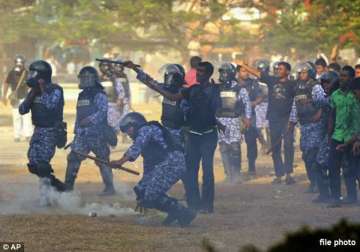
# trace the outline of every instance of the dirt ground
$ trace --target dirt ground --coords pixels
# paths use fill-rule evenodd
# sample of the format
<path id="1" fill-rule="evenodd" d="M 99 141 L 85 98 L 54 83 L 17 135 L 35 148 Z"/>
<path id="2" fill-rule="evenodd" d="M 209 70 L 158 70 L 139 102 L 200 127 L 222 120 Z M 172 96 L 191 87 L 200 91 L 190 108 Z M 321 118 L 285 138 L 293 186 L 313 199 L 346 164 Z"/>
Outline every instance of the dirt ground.
<path id="1" fill-rule="evenodd" d="M 163 227 L 159 224 L 165 215 L 150 210 L 144 217 L 131 211 L 135 204 L 132 188 L 138 178 L 119 171 L 114 171 L 114 178 L 118 192 L 116 196 L 104 198 L 96 196 L 102 189 L 100 174 L 94 163 L 86 160 L 81 167 L 76 186 L 78 193 L 75 199 L 65 198 L 62 207 L 43 209 L 38 206 L 37 179 L 27 172 L 26 161 L 27 142 L 13 143 L 9 107 L 0 106 L 0 241 L 21 241 L 25 243 L 25 251 L 196 251 L 202 251 L 202 242 L 205 238 L 220 251 L 236 251 L 244 245 L 253 244 L 263 249 L 282 240 L 285 234 L 306 225 L 313 227 L 328 227 L 343 218 L 360 223 L 360 206 L 354 206 L 328 210 L 327 206 L 310 203 L 315 195 L 305 193 L 307 182 L 303 165 L 300 159 L 300 151 L 296 151 L 295 171 L 296 185 L 271 185 L 273 170 L 270 157 L 261 155 L 257 162 L 258 177 L 235 185 L 223 183 L 224 174 L 218 151 L 215 158 L 216 190 L 215 213 L 211 215 L 199 215 L 189 228 Z M 67 150 L 58 150 L 52 163 L 56 174 L 63 180 L 65 171 Z M 153 101 L 150 105 L 134 106 L 136 110 L 144 112 L 148 118 L 154 119 L 158 118 L 160 106 Z M 66 108 L 66 120 L 71 123 L 68 128 L 72 129 L 73 121 L 73 104 L 69 103 Z M 183 186 L 179 183 L 169 193 L 179 198 L 184 198 Z M 87 213 L 91 207 L 100 207 L 99 217 L 89 217 Z M 127 145 L 121 144 L 112 153 L 112 158 L 118 158 Z M 245 145 L 243 143 L 243 170 L 245 176 L 247 170 Z M 141 171 L 141 160 L 126 166 Z M 76 206 L 70 206 L 74 200 Z"/>

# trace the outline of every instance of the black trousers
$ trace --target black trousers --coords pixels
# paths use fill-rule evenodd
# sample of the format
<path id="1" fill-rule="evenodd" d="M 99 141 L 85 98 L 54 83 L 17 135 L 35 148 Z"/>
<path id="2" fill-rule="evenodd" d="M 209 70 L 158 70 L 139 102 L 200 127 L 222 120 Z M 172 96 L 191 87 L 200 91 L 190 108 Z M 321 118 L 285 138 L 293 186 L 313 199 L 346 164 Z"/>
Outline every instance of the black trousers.
<path id="1" fill-rule="evenodd" d="M 213 211 L 215 185 L 214 187 L 214 174 L 213 169 L 214 155 L 218 139 L 217 132 L 215 129 L 213 132 L 201 135 L 190 133 L 187 134 L 185 151 L 187 171 L 185 177 L 185 186 L 187 203 L 189 207 L 196 209 L 203 209 Z M 198 176 L 200 165 L 201 160 L 203 175 L 203 181 L 201 195 L 200 194 Z"/>
<path id="2" fill-rule="evenodd" d="M 357 198 L 357 192 L 356 181 L 358 174 L 358 165 L 357 158 L 353 156 L 352 152 L 350 147 L 343 151 L 335 150 L 338 145 L 344 143 L 331 139 L 330 149 L 329 170 L 330 187 L 331 199 L 339 200 L 341 196 L 341 168 L 342 166 L 345 184 L 347 192 L 347 196 L 349 199 L 356 200 Z"/>
<path id="3" fill-rule="evenodd" d="M 272 151 L 272 157 L 275 171 L 275 175 L 278 177 L 284 176 L 285 174 L 289 174 L 293 172 L 294 150 L 294 130 L 288 131 L 288 119 L 269 120 L 269 124 L 271 141 Z M 282 157 L 281 149 L 284 144 L 284 160 Z"/>
<path id="4" fill-rule="evenodd" d="M 317 176 L 316 171 L 317 167 L 316 163 L 316 159 L 319 149 L 320 148 L 315 147 L 302 152 L 302 157 L 304 161 L 307 175 L 311 185 L 314 186 L 317 184 Z"/>
<path id="5" fill-rule="evenodd" d="M 251 126 L 245 133 L 245 140 L 247 147 L 247 151 L 248 167 L 248 171 L 251 172 L 255 172 L 255 164 L 257 157 L 258 153 L 257 152 L 257 144 L 258 132 L 256 127 L 255 126 Z"/>

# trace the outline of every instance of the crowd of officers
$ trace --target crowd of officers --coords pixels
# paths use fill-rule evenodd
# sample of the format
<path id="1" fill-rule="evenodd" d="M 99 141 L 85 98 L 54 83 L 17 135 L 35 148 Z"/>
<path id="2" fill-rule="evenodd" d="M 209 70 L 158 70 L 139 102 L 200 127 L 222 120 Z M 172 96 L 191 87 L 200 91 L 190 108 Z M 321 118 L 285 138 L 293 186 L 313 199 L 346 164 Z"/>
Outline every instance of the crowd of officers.
<path id="1" fill-rule="evenodd" d="M 293 176 L 294 146 L 294 132 L 296 125 L 300 128 L 300 146 L 309 182 L 308 192 L 319 193 L 313 202 L 326 203 L 331 207 L 339 207 L 343 204 L 353 204 L 357 202 L 357 184 L 359 180 L 360 128 L 360 77 L 360 67 L 342 66 L 335 63 L 328 66 L 322 57 L 314 62 L 307 61 L 297 65 L 295 78 L 291 76 L 291 65 L 283 61 L 274 63 L 272 74 L 268 60 L 258 60 L 253 68 L 241 61 L 236 65 L 229 62 L 220 65 L 218 81 L 213 81 L 214 65 L 196 56 L 190 59 L 191 68 L 187 73 L 180 64 L 167 64 L 164 68 L 164 81 L 157 82 L 139 66 L 130 61 L 114 63 L 101 62 L 99 66 L 100 74 L 94 67 L 88 66 L 82 68 L 78 75 L 80 92 L 77 102 L 74 132 L 75 136 L 71 143 L 66 146 L 67 138 L 66 125 L 63 121 L 64 94 L 61 86 L 52 82 L 52 70 L 50 64 L 42 60 L 32 62 L 26 71 L 23 60 L 19 71 L 19 56 L 5 83 L 4 98 L 9 85 L 18 100 L 12 107 L 22 116 L 30 112 L 34 131 L 30 141 L 28 170 L 40 178 L 40 199 L 43 205 L 49 204 L 48 191 L 55 190 L 62 192 L 73 190 L 80 164 L 92 151 L 95 155 L 105 187 L 100 196 L 115 195 L 112 168 L 122 167 L 126 162 L 134 162 L 141 154 L 144 168 L 143 176 L 134 189 L 139 208 L 154 208 L 169 214 L 163 223 L 167 225 L 176 222 L 182 226 L 190 224 L 198 212 L 210 214 L 214 212 L 215 187 L 214 180 L 214 154 L 218 143 L 227 181 L 235 184 L 242 179 L 241 156 L 241 141 L 246 140 L 249 179 L 256 176 L 256 161 L 258 154 L 257 140 L 272 154 L 275 177 L 272 184 L 285 183 L 289 185 L 296 183 Z M 163 96 L 161 122 L 147 121 L 141 113 L 131 112 L 130 89 L 124 68 L 134 69 L 139 81 Z M 55 153 L 55 148 L 72 147 L 67 159 L 66 175 L 64 183 L 55 177 L 50 162 Z M 117 146 L 117 135 L 120 131 L 132 139 L 132 144 L 119 160 L 110 161 L 110 146 Z M 181 179 L 186 193 L 187 208 L 174 198 L 167 195 L 167 191 Z M 345 179 L 346 197 L 341 197 L 341 175 Z M 201 162 L 203 173 L 202 186 L 200 189 L 198 177 Z M 104 89 L 105 81 L 111 82 L 109 87 Z M 14 140 L 19 139 L 17 132 Z M 27 92 L 20 92 L 23 87 Z"/>

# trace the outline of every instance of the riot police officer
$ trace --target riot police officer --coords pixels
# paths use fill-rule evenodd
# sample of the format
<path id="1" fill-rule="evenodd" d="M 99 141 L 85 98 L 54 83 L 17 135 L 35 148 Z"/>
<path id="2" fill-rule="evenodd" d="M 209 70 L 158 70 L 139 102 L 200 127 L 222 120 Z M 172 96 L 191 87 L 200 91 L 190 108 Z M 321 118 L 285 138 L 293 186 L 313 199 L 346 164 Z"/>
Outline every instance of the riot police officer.
<path id="1" fill-rule="evenodd" d="M 98 74 L 95 68 L 87 66 L 80 70 L 78 77 L 80 82 L 79 87 L 82 90 L 78 97 L 76 119 L 74 132 L 75 136 L 70 148 L 72 149 L 67 158 L 68 163 L 66 171 L 65 183 L 68 190 L 72 190 L 74 185 L 77 174 L 81 164 L 84 158 L 83 154 L 87 154 L 91 151 L 95 154 L 97 158 L 108 161 L 110 153 L 109 146 L 110 143 L 107 138 L 107 133 L 111 132 L 111 128 L 107 127 L 107 122 L 108 100 L 106 95 L 100 82 Z M 110 167 L 103 163 L 96 163 L 99 167 L 103 182 L 106 186 L 100 196 L 106 196 L 115 194 L 112 171 Z"/>
<path id="2" fill-rule="evenodd" d="M 268 108 L 268 88 L 266 84 L 258 80 L 259 87 L 260 87 L 263 98 L 261 102 L 255 106 L 256 122 L 256 126 L 258 133 L 258 139 L 262 146 L 262 150 L 264 154 L 270 147 L 270 140 L 269 123 L 266 117 L 267 112 Z M 270 63 L 268 60 L 262 59 L 257 61 L 256 60 L 255 67 L 262 73 L 269 74 L 270 70 Z"/>
<path id="3" fill-rule="evenodd" d="M 248 168 L 248 172 L 249 176 L 256 176 L 255 164 L 257 157 L 257 144 L 258 132 L 256 126 L 256 120 L 255 107 L 260 104 L 264 100 L 265 96 L 262 91 L 257 81 L 254 79 L 249 78 L 249 74 L 244 68 L 238 67 L 238 77 L 237 79 L 240 86 L 241 87 L 246 89 L 249 95 L 250 102 L 251 106 L 251 123 L 248 129 L 244 132 L 245 140 L 247 147 Z"/>
<path id="4" fill-rule="evenodd" d="M 323 127 L 321 119 L 321 104 L 323 104 L 325 98 L 325 94 L 320 84 L 316 80 L 315 82 L 316 72 L 309 63 L 302 63 L 297 66 L 296 72 L 298 73 L 298 79 L 296 84 L 294 102 L 296 106 L 297 115 L 300 126 L 300 130 L 301 134 L 300 139 L 300 148 L 302 152 L 302 157 L 305 163 L 305 166 L 310 185 L 307 192 L 314 193 L 316 190 L 316 175 L 315 168 L 316 158 L 323 135 Z"/>
<path id="5" fill-rule="evenodd" d="M 330 99 L 331 95 L 339 88 L 339 77 L 337 73 L 332 71 L 329 71 L 320 76 L 320 82 L 325 94 L 325 99 L 321 107 L 322 111 L 322 119 L 321 117 L 322 125 L 323 135 L 316 158 L 316 167 L 315 171 L 316 183 L 318 187 L 319 191 L 319 196 L 312 201 L 315 203 L 326 203 L 330 201 L 330 197 L 329 170 L 330 150 L 328 129 L 329 125 L 329 117 L 331 112 Z"/>
<path id="6" fill-rule="evenodd" d="M 32 134 L 33 128 L 31 124 L 31 118 L 30 114 L 20 115 L 19 112 L 19 104 L 23 102 L 30 88 L 26 85 L 26 81 L 28 72 L 25 67 L 25 59 L 22 55 L 17 55 L 15 59 L 15 65 L 8 74 L 4 84 L 3 100 L 4 104 L 7 104 L 7 96 L 9 85 L 11 90 L 11 95 L 9 96 L 10 104 L 12 108 L 12 115 L 13 123 L 14 139 L 15 143 L 21 141 L 21 137 L 24 137 L 27 142 Z"/>
<path id="7" fill-rule="evenodd" d="M 153 208 L 168 213 L 168 217 L 164 220 L 163 224 L 169 225 L 176 220 L 182 227 L 190 224 L 195 217 L 196 213 L 181 205 L 176 199 L 171 197 L 166 194 L 169 189 L 182 177 L 185 172 L 185 158 L 181 147 L 172 138 L 170 132 L 156 121 L 147 122 L 143 115 L 135 112 L 131 112 L 122 119 L 119 126 L 122 132 L 127 134 L 132 138 L 133 142 L 120 160 L 110 162 L 112 167 L 122 166 L 127 161 L 134 162 L 140 154 L 143 158 L 143 177 L 134 188 L 137 198 L 138 206 L 145 208 Z"/>
<path id="8" fill-rule="evenodd" d="M 40 178 L 40 203 L 45 206 L 49 204 L 48 193 L 51 186 L 58 191 L 65 191 L 65 185 L 55 177 L 50 162 L 55 153 L 56 146 L 63 147 L 64 141 L 58 133 L 58 125 L 63 121 L 63 109 L 64 103 L 63 90 L 59 85 L 52 83 L 52 70 L 50 64 L 43 60 L 39 60 L 31 63 L 27 80 L 27 84 L 31 89 L 23 102 L 19 105 L 19 113 L 23 115 L 31 111 L 32 122 L 35 127 L 28 152 L 28 157 L 29 161 L 28 166 L 30 172 L 36 175 Z"/>
<path id="9" fill-rule="evenodd" d="M 181 100 L 179 101 L 172 101 L 164 97 L 162 103 L 162 108 L 161 121 L 164 126 L 169 130 L 178 143 L 183 143 L 182 136 L 182 128 L 184 125 L 184 113 Z M 163 67 L 165 71 L 164 72 L 164 83 L 159 83 L 151 78 L 151 77 L 141 70 L 137 68 L 137 79 L 145 83 L 151 83 L 158 86 L 167 91 L 173 94 L 176 94 L 180 92 L 180 90 L 185 82 L 184 78 L 185 74 L 184 68 L 178 64 L 168 64 Z"/>
<path id="10" fill-rule="evenodd" d="M 219 132 L 219 145 L 227 181 L 231 182 L 235 182 L 239 179 L 241 168 L 241 149 L 240 145 L 242 130 L 242 121 L 240 117 L 244 115 L 244 122 L 245 128 L 249 128 L 252 111 L 249 96 L 246 88 L 242 88 L 235 79 L 236 73 L 236 67 L 230 63 L 223 63 L 219 69 L 220 92 L 221 106 L 217 109 L 216 116 L 217 118 L 226 128 L 225 132 Z"/>

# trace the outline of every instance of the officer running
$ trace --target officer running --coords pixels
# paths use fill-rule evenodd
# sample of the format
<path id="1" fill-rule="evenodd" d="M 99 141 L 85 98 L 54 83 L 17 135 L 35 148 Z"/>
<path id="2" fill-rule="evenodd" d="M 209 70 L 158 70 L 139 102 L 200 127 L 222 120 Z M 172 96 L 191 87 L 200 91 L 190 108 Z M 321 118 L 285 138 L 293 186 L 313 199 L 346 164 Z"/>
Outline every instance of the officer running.
<path id="1" fill-rule="evenodd" d="M 64 104 L 63 89 L 58 85 L 51 82 L 52 70 L 50 64 L 42 60 L 37 60 L 30 64 L 27 84 L 31 89 L 23 102 L 19 105 L 19 113 L 23 115 L 31 112 L 32 122 L 35 127 L 33 136 L 30 141 L 30 146 L 28 152 L 28 157 L 29 161 L 28 166 L 30 172 L 36 175 L 40 178 L 40 205 L 45 206 L 50 204 L 48 196 L 50 187 L 60 192 L 65 190 L 64 184 L 55 177 L 50 162 L 55 153 L 56 147 L 62 148 L 66 141 L 59 134 L 58 128 L 63 119 L 63 110 Z"/>

